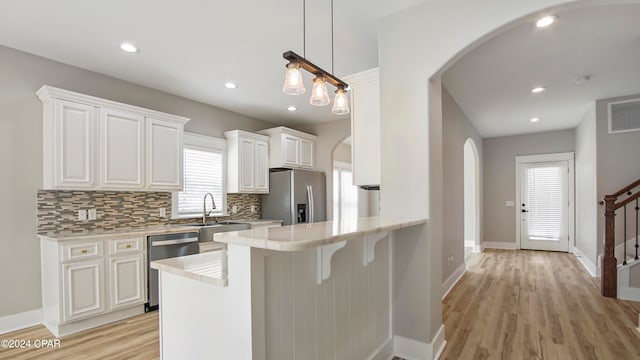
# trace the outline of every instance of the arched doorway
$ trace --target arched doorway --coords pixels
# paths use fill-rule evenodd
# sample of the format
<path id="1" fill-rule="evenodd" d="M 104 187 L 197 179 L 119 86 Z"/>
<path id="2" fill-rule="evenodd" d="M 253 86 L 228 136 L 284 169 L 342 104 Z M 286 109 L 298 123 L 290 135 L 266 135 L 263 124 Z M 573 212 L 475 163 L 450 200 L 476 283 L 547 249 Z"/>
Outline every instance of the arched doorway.
<path id="1" fill-rule="evenodd" d="M 464 156 L 464 249 L 465 259 L 473 252 L 480 252 L 480 175 L 478 151 L 475 142 L 470 138 L 465 141 L 463 150 Z"/>

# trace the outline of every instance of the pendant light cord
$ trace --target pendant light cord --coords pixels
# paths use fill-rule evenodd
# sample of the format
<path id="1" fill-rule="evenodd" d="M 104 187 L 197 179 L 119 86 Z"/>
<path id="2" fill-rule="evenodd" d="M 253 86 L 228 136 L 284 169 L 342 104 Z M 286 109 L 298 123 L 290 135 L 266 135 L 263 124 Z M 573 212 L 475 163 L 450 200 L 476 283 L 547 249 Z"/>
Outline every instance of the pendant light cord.
<path id="1" fill-rule="evenodd" d="M 303 0 L 303 58 L 306 58 L 306 0 Z"/>
<path id="2" fill-rule="evenodd" d="M 331 0 L 331 73 L 334 74 L 334 2 L 335 1 Z"/>

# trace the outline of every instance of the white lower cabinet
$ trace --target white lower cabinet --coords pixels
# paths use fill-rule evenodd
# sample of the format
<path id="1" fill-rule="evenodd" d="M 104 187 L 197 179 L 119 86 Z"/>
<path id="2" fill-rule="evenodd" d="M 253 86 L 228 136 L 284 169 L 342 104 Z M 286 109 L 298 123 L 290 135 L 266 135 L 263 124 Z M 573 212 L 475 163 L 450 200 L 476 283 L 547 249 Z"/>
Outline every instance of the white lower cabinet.
<path id="1" fill-rule="evenodd" d="M 125 237 L 120 236 L 115 238 L 99 239 L 88 237 L 76 240 L 56 242 L 41 236 L 41 273 L 43 313 L 43 324 L 57 337 L 63 336 L 143 313 L 146 300 L 146 258 L 144 237 Z"/>
<path id="2" fill-rule="evenodd" d="M 62 264 L 63 284 L 63 322 L 67 322 L 75 320 L 81 319 L 103 313 L 105 311 L 104 292 L 104 262 L 102 258 L 93 260 L 68 263 Z"/>
<path id="3" fill-rule="evenodd" d="M 108 262 L 109 264 L 109 285 L 110 309 L 117 309 L 139 304 L 144 304 L 145 300 L 144 273 L 144 257 L 142 253 L 139 254 L 125 255 L 110 257 Z"/>

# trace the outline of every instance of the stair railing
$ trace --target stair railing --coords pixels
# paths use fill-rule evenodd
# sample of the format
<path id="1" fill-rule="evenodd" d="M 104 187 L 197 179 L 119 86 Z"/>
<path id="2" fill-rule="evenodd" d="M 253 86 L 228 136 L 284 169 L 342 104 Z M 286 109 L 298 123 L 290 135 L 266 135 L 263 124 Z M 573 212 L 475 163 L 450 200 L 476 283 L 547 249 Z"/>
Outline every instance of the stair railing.
<path id="1" fill-rule="evenodd" d="M 640 187 L 640 179 L 631 184 L 610 195 L 606 195 L 601 203 L 605 206 L 604 245 L 604 254 L 601 266 L 601 292 L 604 297 L 617 297 L 617 260 L 615 257 L 615 221 L 616 211 L 622 208 L 623 218 L 623 246 L 624 252 L 622 264 L 627 265 L 627 242 L 628 238 L 627 233 L 627 206 L 631 204 L 635 205 L 634 209 L 635 213 L 635 255 L 634 260 L 639 260 L 639 215 L 640 209 L 639 204 L 640 190 L 634 188 Z"/>

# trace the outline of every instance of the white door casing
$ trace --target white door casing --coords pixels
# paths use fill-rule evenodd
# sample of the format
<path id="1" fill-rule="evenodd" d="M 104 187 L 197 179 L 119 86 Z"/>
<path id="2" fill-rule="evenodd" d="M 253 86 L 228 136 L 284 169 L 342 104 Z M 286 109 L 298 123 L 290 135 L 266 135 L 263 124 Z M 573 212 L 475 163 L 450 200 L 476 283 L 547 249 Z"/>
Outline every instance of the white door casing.
<path id="1" fill-rule="evenodd" d="M 574 167 L 573 153 L 552 154 L 523 156 L 516 157 L 516 228 L 517 248 L 526 249 L 568 252 L 574 237 Z"/>

